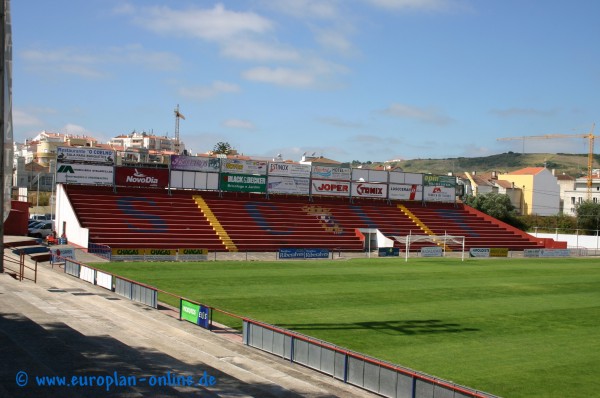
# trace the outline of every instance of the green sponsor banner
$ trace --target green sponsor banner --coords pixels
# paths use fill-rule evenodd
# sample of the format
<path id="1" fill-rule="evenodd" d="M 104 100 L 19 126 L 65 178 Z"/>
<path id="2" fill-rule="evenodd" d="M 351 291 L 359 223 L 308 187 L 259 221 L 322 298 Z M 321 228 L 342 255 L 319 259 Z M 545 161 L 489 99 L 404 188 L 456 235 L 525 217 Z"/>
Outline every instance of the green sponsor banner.
<path id="1" fill-rule="evenodd" d="M 266 176 L 253 175 L 235 174 L 221 173 L 221 180 L 220 189 L 225 191 L 244 192 L 253 192 L 266 193 L 267 181 Z"/>
<path id="2" fill-rule="evenodd" d="M 185 300 L 181 300 L 181 313 L 180 315 L 181 319 L 186 320 L 194 324 L 198 324 L 198 318 L 200 307 L 199 305 L 189 302 Z"/>
<path id="3" fill-rule="evenodd" d="M 423 181 L 425 186 L 435 186 L 452 187 L 456 187 L 456 177 L 451 176 L 429 175 L 423 175 Z"/>

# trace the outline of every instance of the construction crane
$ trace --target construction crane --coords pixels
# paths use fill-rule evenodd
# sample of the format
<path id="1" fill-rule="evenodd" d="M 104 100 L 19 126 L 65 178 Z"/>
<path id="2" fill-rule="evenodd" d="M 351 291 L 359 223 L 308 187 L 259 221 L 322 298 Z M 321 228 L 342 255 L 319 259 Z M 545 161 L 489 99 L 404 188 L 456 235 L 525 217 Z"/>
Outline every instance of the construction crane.
<path id="1" fill-rule="evenodd" d="M 589 133 L 585 134 L 553 134 L 533 136 L 510 137 L 498 138 L 497 141 L 512 140 L 523 140 L 523 146 L 525 140 L 536 139 L 545 139 L 568 138 L 588 138 L 588 153 L 587 176 L 587 201 L 592 199 L 593 166 L 594 144 L 595 138 L 599 138 L 599 136 L 595 136 L 593 133 L 595 127 L 595 123 L 593 123 Z"/>
<path id="2" fill-rule="evenodd" d="M 176 105 L 178 106 L 174 109 L 175 119 L 175 138 L 178 154 L 180 150 L 179 147 L 180 142 L 179 131 L 179 123 L 180 119 L 181 119 L 185 120 L 185 116 L 179 112 L 179 104 Z"/>

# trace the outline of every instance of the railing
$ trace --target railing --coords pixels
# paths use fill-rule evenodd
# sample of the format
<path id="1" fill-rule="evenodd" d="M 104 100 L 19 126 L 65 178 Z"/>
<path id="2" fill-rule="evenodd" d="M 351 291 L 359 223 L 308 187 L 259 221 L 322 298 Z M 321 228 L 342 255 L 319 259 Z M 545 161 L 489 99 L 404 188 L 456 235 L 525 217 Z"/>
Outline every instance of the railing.
<path id="1" fill-rule="evenodd" d="M 14 273 L 16 279 L 20 281 L 27 280 L 34 281 L 32 282 L 37 283 L 37 260 L 35 263 L 34 267 L 28 266 L 25 261 L 25 252 L 22 250 L 12 250 L 17 252 L 19 255 L 18 261 L 13 257 L 8 256 L 4 253 L 4 263 L 3 263 L 5 271 L 10 271 Z M 33 277 L 26 276 L 26 270 L 29 270 L 33 271 Z"/>
<path id="2" fill-rule="evenodd" d="M 395 397 L 429 398 L 442 397 L 485 398 L 496 397 L 490 394 L 469 388 L 403 367 L 360 354 L 308 336 L 245 318 L 243 330 L 243 336 L 245 344 L 262 350 L 324 373 L 344 382 L 386 397 Z"/>

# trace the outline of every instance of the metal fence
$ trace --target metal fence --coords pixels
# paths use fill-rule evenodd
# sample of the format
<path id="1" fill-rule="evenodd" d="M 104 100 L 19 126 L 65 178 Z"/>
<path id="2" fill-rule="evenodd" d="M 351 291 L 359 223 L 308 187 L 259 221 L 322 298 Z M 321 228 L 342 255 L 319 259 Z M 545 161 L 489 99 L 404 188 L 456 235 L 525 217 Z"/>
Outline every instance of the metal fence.
<path id="1" fill-rule="evenodd" d="M 350 351 L 323 341 L 318 340 L 304 335 L 244 318 L 243 331 L 243 339 L 246 344 L 324 373 L 344 382 L 386 397 L 401 398 L 493 398 L 493 395 L 466 387 L 406 368 Z"/>
<path id="2" fill-rule="evenodd" d="M 86 281 L 92 284 L 100 286 L 113 291 L 119 295 L 134 301 L 144 304 L 153 308 L 158 308 L 158 290 L 153 287 L 99 270 L 89 266 L 67 258 L 61 258 L 64 262 L 64 272 L 71 275 Z"/>

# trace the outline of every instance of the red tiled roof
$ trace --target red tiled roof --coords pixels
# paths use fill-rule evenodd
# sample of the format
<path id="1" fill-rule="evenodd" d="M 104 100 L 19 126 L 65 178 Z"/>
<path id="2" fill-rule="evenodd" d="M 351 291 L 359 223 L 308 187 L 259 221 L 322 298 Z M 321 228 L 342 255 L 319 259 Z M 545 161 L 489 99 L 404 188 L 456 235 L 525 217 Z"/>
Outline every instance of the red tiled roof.
<path id="1" fill-rule="evenodd" d="M 543 167 L 527 167 L 522 169 L 507 173 L 509 175 L 536 175 L 546 169 Z"/>

